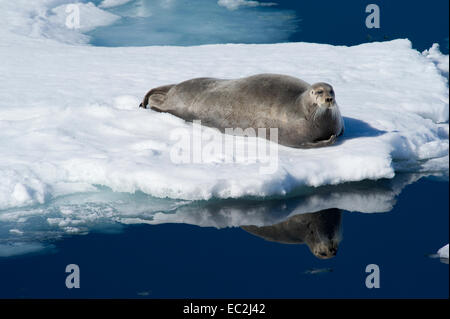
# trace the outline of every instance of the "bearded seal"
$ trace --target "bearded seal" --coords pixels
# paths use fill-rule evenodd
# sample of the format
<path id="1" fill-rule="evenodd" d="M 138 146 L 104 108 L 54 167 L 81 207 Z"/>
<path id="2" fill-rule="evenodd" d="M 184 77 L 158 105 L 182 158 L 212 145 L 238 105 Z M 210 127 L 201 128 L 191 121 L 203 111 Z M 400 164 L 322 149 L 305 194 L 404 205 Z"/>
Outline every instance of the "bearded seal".
<path id="1" fill-rule="evenodd" d="M 216 128 L 223 132 L 228 128 L 252 128 L 256 131 L 260 128 L 278 128 L 278 143 L 289 147 L 302 148 L 322 147 L 333 144 L 338 136 L 343 135 L 344 125 L 335 97 L 335 93 L 331 85 L 322 82 L 311 85 L 304 81 L 294 77 L 276 74 L 259 74 L 253 76 L 231 80 L 211 78 L 198 78 L 185 81 L 178 84 L 166 85 L 152 89 L 146 94 L 140 107 L 147 108 L 160 112 L 167 112 L 188 121 L 200 120 L 203 125 Z"/>
<path id="2" fill-rule="evenodd" d="M 341 211 L 338 209 L 328 209 L 317 212 L 295 215 L 282 222 L 269 226 L 241 226 L 242 229 L 252 234 L 265 239 L 265 240 L 287 244 L 301 244 L 306 243 L 310 250 L 317 258 L 324 259 L 332 258 L 336 255 L 341 238 Z"/>

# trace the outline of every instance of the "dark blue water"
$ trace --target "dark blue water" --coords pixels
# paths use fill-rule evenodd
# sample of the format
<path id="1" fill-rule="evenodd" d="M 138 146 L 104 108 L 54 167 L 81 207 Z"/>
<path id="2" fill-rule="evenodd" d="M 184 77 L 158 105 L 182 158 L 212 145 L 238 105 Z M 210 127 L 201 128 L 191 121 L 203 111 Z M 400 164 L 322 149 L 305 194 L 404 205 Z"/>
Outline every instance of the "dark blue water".
<path id="1" fill-rule="evenodd" d="M 331 217 L 331 223 L 343 233 L 336 256 L 329 259 L 320 259 L 314 256 L 305 244 L 285 244 L 266 240 L 236 227 L 220 229 L 182 224 L 142 225 L 127 226 L 122 233 L 114 234 L 91 233 L 85 236 L 76 236 L 53 242 L 56 248 L 50 253 L 0 259 L 0 298 L 85 297 L 155 298 L 166 297 L 255 297 L 259 298 L 302 297 L 312 298 L 345 297 L 367 298 L 394 297 L 449 298 L 449 272 L 448 265 L 428 256 L 449 241 L 449 219 L 448 182 L 427 178 L 407 186 L 397 198 L 397 203 L 391 212 L 369 214 L 332 210 L 322 214 L 321 219 Z M 70 290 L 65 287 L 65 266 L 72 263 L 80 265 L 80 288 Z M 365 284 L 366 274 L 365 269 L 368 264 L 378 264 L 380 271 L 380 288 L 367 289 Z M 281 201 L 283 206 L 297 205 L 303 198 L 295 198 Z M 242 207 L 243 214 L 248 207 L 248 203 L 233 203 L 236 208 Z M 271 209 L 277 207 L 277 201 L 268 201 L 267 206 Z M 315 275 L 307 272 L 312 269 L 325 269 Z M 271 234 L 282 238 L 284 232 L 278 230 Z"/>
<path id="2" fill-rule="evenodd" d="M 294 34 L 289 40 L 331 44 L 336 45 L 354 45 L 374 41 L 383 41 L 406 37 L 412 41 L 413 47 L 421 51 L 430 48 L 433 43 L 439 43 L 442 51 L 448 54 L 449 44 L 449 1 L 439 0 L 430 3 L 415 0 L 411 1 L 401 0 L 394 1 L 388 0 L 366 1 L 356 0 L 344 1 L 298 1 L 280 0 L 279 3 L 284 7 L 292 7 L 302 19 L 300 23 L 300 31 Z M 365 17 L 370 14 L 365 12 L 366 5 L 376 3 L 380 9 L 380 28 L 369 29 L 365 27 Z"/>
<path id="3" fill-rule="evenodd" d="M 305 42 L 324 43 L 336 45 L 355 45 L 368 42 L 407 38 L 412 41 L 413 47 L 421 51 L 430 48 L 433 43 L 440 43 L 441 51 L 448 54 L 449 44 L 449 2 L 445 0 L 438 0 L 431 2 L 399 0 L 395 1 L 386 0 L 368 1 L 357 0 L 339 1 L 328 0 L 316 1 L 299 1 L 283 0 L 275 1 L 279 5 L 267 7 L 243 7 L 232 11 L 218 5 L 216 0 L 172 0 L 172 5 L 162 5 L 163 0 L 134 0 L 128 4 L 107 10 L 124 17 L 114 25 L 99 28 L 89 33 L 93 37 L 92 44 L 102 46 L 186 45 L 222 43 L 256 43 Z M 366 6 L 372 2 L 380 7 L 380 29 L 368 29 L 365 24 L 365 19 L 370 14 L 365 12 Z M 259 2 L 274 2 L 265 0 Z"/>

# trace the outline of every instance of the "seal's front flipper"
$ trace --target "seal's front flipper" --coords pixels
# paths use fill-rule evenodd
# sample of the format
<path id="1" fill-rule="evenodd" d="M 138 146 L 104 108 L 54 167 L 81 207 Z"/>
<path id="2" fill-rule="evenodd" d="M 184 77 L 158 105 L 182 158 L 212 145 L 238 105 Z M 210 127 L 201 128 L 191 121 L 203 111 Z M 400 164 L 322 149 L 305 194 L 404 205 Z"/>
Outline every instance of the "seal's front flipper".
<path id="1" fill-rule="evenodd" d="M 165 85 L 167 86 L 163 86 L 152 89 L 146 94 L 142 102 L 138 107 L 147 108 L 147 104 L 148 106 L 149 104 L 150 108 L 155 109 L 162 112 L 164 111 L 162 107 L 161 107 L 165 100 L 166 100 L 167 94 L 171 88 L 176 85 Z"/>
<path id="2" fill-rule="evenodd" d="M 316 142 L 311 142 L 300 145 L 300 148 L 315 148 L 327 146 L 334 144 L 336 140 L 336 135 L 332 135 L 328 140 L 323 140 Z"/>

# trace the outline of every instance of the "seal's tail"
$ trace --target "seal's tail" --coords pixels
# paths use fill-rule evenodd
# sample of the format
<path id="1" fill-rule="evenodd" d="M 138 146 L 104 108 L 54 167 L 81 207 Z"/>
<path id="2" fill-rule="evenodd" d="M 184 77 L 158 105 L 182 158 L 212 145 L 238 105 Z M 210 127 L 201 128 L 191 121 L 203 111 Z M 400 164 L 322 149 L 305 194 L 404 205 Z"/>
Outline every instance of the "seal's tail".
<path id="1" fill-rule="evenodd" d="M 176 85 L 165 85 L 167 86 L 163 86 L 152 89 L 148 91 L 139 107 L 146 108 L 149 104 L 150 108 L 161 109 L 160 107 L 164 102 L 166 99 L 167 94 L 170 89 Z"/>

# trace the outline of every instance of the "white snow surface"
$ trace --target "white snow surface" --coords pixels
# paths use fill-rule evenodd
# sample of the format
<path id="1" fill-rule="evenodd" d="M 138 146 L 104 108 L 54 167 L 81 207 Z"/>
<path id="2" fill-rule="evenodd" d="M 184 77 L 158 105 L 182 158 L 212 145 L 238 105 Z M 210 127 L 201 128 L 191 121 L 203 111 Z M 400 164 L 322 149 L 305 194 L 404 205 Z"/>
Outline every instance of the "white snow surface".
<path id="1" fill-rule="evenodd" d="M 62 23 L 63 7 L 68 1 L 38 0 L 30 7 L 27 0 L 0 2 L 0 132 L 0 210 L 47 203 L 63 195 L 89 192 L 99 185 L 108 187 L 116 192 L 133 193 L 139 191 L 156 197 L 188 200 L 284 195 L 298 189 L 366 180 L 391 179 L 399 172 L 426 173 L 448 173 L 448 143 L 449 125 L 448 80 L 442 72 L 442 61 L 446 59 L 435 46 L 422 54 L 412 49 L 410 41 L 402 39 L 387 42 L 364 44 L 352 47 L 307 43 L 293 43 L 262 45 L 214 45 L 191 47 L 129 47 L 111 48 L 86 46 L 86 36 L 75 30 L 69 30 Z M 175 143 L 169 134 L 179 128 L 191 129 L 193 125 L 171 115 L 137 108 L 141 99 L 150 88 L 198 77 L 238 78 L 258 73 L 281 73 L 301 78 L 311 83 L 322 81 L 333 84 L 346 127 L 345 135 L 334 146 L 307 150 L 280 147 L 278 153 L 278 170 L 272 174 L 260 175 L 260 164 L 227 163 L 220 155 L 209 164 L 176 164 L 171 161 L 170 152 Z M 112 23 L 101 9 L 84 4 L 90 8 L 88 19 Z M 252 140 L 239 139 L 240 143 L 256 143 Z"/>
<path id="2" fill-rule="evenodd" d="M 440 45 L 436 43 L 432 45 L 432 46 L 429 50 L 425 50 L 422 55 L 424 55 L 432 60 L 441 71 L 442 73 L 448 77 L 449 73 L 449 55 L 443 55 L 440 51 L 439 46 Z"/>

